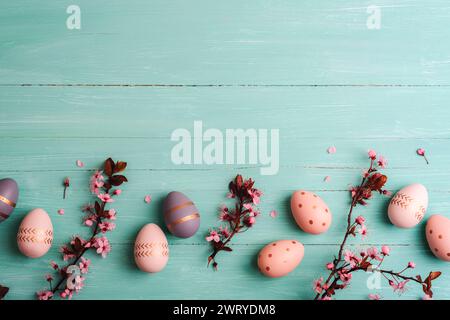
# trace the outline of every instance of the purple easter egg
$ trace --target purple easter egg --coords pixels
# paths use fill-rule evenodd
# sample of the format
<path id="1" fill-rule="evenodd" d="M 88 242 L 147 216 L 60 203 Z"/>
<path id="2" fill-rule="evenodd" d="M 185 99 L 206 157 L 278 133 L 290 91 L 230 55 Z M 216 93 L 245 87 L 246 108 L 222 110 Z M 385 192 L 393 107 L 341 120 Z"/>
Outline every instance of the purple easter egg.
<path id="1" fill-rule="evenodd" d="M 183 193 L 174 191 L 169 193 L 164 202 L 163 206 L 165 223 L 169 231 L 174 235 L 181 238 L 188 238 L 194 235 L 200 227 L 200 216 L 198 210 L 192 201 L 186 196 Z"/>
<path id="2" fill-rule="evenodd" d="M 18 198 L 19 191 L 18 190 L 18 186 L 15 180 L 8 178 L 0 180 L 0 223 L 7 219 L 13 211 L 16 205 Z"/>

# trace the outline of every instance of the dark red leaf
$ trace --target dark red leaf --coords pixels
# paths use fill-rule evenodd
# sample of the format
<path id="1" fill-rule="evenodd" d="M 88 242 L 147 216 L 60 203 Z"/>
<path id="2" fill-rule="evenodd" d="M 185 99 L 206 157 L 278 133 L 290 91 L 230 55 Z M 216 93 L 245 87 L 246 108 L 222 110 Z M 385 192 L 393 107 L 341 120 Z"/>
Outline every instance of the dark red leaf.
<path id="1" fill-rule="evenodd" d="M 423 278 L 419 275 L 417 275 L 416 278 L 418 281 L 423 282 L 422 279 Z"/>
<path id="2" fill-rule="evenodd" d="M 109 182 L 114 186 L 119 186 L 123 183 L 128 181 L 126 177 L 122 175 L 115 175 L 111 177 L 110 176 Z"/>
<path id="3" fill-rule="evenodd" d="M 95 204 L 95 211 L 97 215 L 101 215 L 102 213 L 101 204 L 100 206 L 99 202 L 96 201 Z"/>
<path id="4" fill-rule="evenodd" d="M 435 272 L 430 272 L 429 277 L 431 281 L 437 279 L 441 274 L 441 272 L 437 271 Z"/>
<path id="5" fill-rule="evenodd" d="M 77 236 L 74 240 L 74 244 L 72 246 L 76 253 L 80 253 L 84 248 L 82 244 L 81 239 L 78 237 Z"/>
<path id="6" fill-rule="evenodd" d="M 118 161 L 115 165 L 114 172 L 114 173 L 118 173 L 123 171 L 125 170 L 127 166 L 127 162 Z"/>
<path id="7" fill-rule="evenodd" d="M 5 287 L 0 285 L 0 300 L 1 300 L 5 297 L 9 290 L 9 288 Z"/>
<path id="8" fill-rule="evenodd" d="M 110 158 L 109 158 L 105 161 L 104 166 L 104 172 L 108 177 L 112 176 L 113 172 L 114 172 L 115 166 L 114 161 Z"/>
<path id="9" fill-rule="evenodd" d="M 222 250 L 229 252 L 230 252 L 233 250 L 229 247 L 223 247 Z"/>

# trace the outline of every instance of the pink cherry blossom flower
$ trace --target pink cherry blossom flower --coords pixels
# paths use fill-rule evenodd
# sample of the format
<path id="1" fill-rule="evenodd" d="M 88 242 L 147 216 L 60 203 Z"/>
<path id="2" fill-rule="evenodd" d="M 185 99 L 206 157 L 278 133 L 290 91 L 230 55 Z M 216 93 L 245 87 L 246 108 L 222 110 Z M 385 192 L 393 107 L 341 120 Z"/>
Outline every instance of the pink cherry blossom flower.
<path id="1" fill-rule="evenodd" d="M 63 256 L 63 260 L 66 261 L 67 261 L 76 257 L 76 255 L 69 249 L 67 245 L 62 245 L 64 246 L 61 246 L 59 251 L 61 252 Z"/>
<path id="2" fill-rule="evenodd" d="M 219 216 L 219 220 L 224 221 L 230 221 L 232 220 L 232 216 L 230 214 L 228 207 L 222 205 L 220 209 Z"/>
<path id="3" fill-rule="evenodd" d="M 326 264 L 326 269 L 329 270 L 333 270 L 334 266 L 335 265 L 331 262 L 330 262 Z"/>
<path id="4" fill-rule="evenodd" d="M 347 271 L 349 270 L 343 269 L 342 270 L 338 272 L 339 277 L 342 282 L 347 283 L 352 279 L 352 274 Z"/>
<path id="5" fill-rule="evenodd" d="M 220 237 L 217 231 L 215 230 L 211 230 L 209 235 L 206 238 L 206 239 L 208 242 L 215 241 L 213 242 L 218 242 L 220 241 Z"/>
<path id="6" fill-rule="evenodd" d="M 416 153 L 420 156 L 422 156 L 425 160 L 428 165 L 429 163 L 429 162 L 425 154 L 425 149 L 421 148 L 417 149 Z"/>
<path id="7" fill-rule="evenodd" d="M 368 151 L 368 155 L 371 160 L 376 160 L 377 156 L 377 155 L 376 151 L 375 151 L 371 149 Z"/>
<path id="8" fill-rule="evenodd" d="M 59 215 L 64 215 L 65 212 L 64 209 L 60 209 L 57 211 Z"/>
<path id="9" fill-rule="evenodd" d="M 104 259 L 111 250 L 111 247 L 109 241 L 106 237 L 101 237 L 103 238 L 96 238 L 94 243 L 94 247 L 98 249 L 96 250 L 97 254 L 101 254 Z"/>
<path id="10" fill-rule="evenodd" d="M 381 252 L 384 256 L 388 256 L 390 252 L 390 248 L 388 246 L 384 245 L 383 247 L 382 245 Z"/>
<path id="11" fill-rule="evenodd" d="M 432 297 L 430 295 L 426 294 L 422 297 L 422 300 L 432 300 Z"/>
<path id="12" fill-rule="evenodd" d="M 114 195 L 118 195 L 117 196 L 121 194 L 122 192 L 122 190 L 120 189 L 116 189 L 115 191 L 114 189 L 114 193 L 113 191 Z"/>
<path id="13" fill-rule="evenodd" d="M 58 270 L 59 268 L 58 264 L 56 264 L 53 260 L 51 261 L 50 262 L 51 267 L 55 270 Z"/>
<path id="14" fill-rule="evenodd" d="M 60 293 L 60 297 L 64 299 L 67 298 L 70 300 L 71 298 L 72 300 L 73 292 L 73 291 L 67 288 L 65 290 Z"/>
<path id="15" fill-rule="evenodd" d="M 336 153 L 336 147 L 334 146 L 330 146 L 327 150 L 328 153 L 331 154 L 332 154 Z"/>
<path id="16" fill-rule="evenodd" d="M 320 278 L 313 281 L 313 288 L 314 292 L 316 292 L 318 294 L 322 293 L 323 289 L 322 287 L 323 277 Z"/>
<path id="17" fill-rule="evenodd" d="M 228 227 L 225 226 L 225 227 L 220 226 L 219 228 L 219 232 L 221 233 L 224 238 L 228 238 L 231 234 L 229 230 L 228 231 Z"/>
<path id="18" fill-rule="evenodd" d="M 351 267 L 355 267 L 360 261 L 359 257 L 357 257 L 354 253 L 349 250 L 346 250 L 344 254 L 344 260 L 349 263 Z"/>
<path id="19" fill-rule="evenodd" d="M 40 291 L 36 293 L 38 300 L 48 300 L 52 298 L 53 297 L 53 293 L 51 291 L 45 290 L 47 291 Z"/>
<path id="20" fill-rule="evenodd" d="M 254 204 L 257 205 L 260 203 L 260 197 L 262 194 L 263 193 L 259 190 L 257 189 L 252 189 L 248 190 L 248 193 L 251 197 Z"/>
<path id="21" fill-rule="evenodd" d="M 103 202 L 108 203 L 114 202 L 114 199 L 112 199 L 110 194 L 106 193 L 102 194 L 98 194 L 98 198 Z"/>
<path id="22" fill-rule="evenodd" d="M 411 262 L 408 262 L 408 268 L 414 269 L 416 266 L 416 265 L 413 261 L 409 261 Z"/>
<path id="23" fill-rule="evenodd" d="M 76 160 L 76 165 L 81 168 L 82 167 L 84 167 L 84 163 L 80 160 Z"/>
<path id="24" fill-rule="evenodd" d="M 84 224 L 87 226 L 91 227 L 94 223 L 96 221 L 97 217 L 96 215 L 91 215 L 89 216 L 84 218 Z"/>
<path id="25" fill-rule="evenodd" d="M 363 225 L 365 222 L 366 221 L 364 217 L 360 215 L 361 216 L 358 216 L 355 220 L 355 222 L 359 225 Z"/>
<path id="26" fill-rule="evenodd" d="M 146 195 L 144 198 L 144 200 L 148 205 L 150 203 L 152 199 L 150 195 Z"/>
<path id="27" fill-rule="evenodd" d="M 393 282 L 395 281 L 389 280 L 389 284 L 395 292 L 402 293 L 406 291 L 406 285 L 409 281 L 410 280 L 405 280 L 397 283 Z"/>
<path id="28" fill-rule="evenodd" d="M 362 225 L 359 229 L 358 231 L 360 235 L 361 233 L 362 239 L 365 239 L 366 235 L 367 237 L 368 232 L 367 227 L 364 225 Z"/>
<path id="29" fill-rule="evenodd" d="M 107 221 L 105 221 L 101 223 L 100 222 L 99 227 L 102 233 L 106 233 L 106 232 L 114 230 L 116 226 L 115 224 Z"/>
<path id="30" fill-rule="evenodd" d="M 384 156 L 380 156 L 378 160 L 378 166 L 381 168 L 386 168 L 387 164 L 387 161 L 385 157 Z"/>
<path id="31" fill-rule="evenodd" d="M 378 255 L 378 249 L 375 247 L 369 247 L 371 248 L 367 249 L 367 256 L 368 254 L 369 258 L 374 259 L 380 261 L 383 259 Z"/>
<path id="32" fill-rule="evenodd" d="M 379 294 L 369 294 L 369 299 L 372 300 L 381 300 L 381 298 Z"/>
<path id="33" fill-rule="evenodd" d="M 278 214 L 276 210 L 272 210 L 269 215 L 271 216 L 269 217 L 276 218 Z"/>
<path id="34" fill-rule="evenodd" d="M 89 267 L 91 263 L 91 261 L 90 260 L 83 257 L 82 256 L 81 261 L 79 264 L 80 271 L 83 275 L 84 274 L 88 273 Z"/>
<path id="35" fill-rule="evenodd" d="M 106 218 L 112 220 L 116 220 L 116 210 L 114 209 L 110 209 L 105 213 L 107 214 Z"/>

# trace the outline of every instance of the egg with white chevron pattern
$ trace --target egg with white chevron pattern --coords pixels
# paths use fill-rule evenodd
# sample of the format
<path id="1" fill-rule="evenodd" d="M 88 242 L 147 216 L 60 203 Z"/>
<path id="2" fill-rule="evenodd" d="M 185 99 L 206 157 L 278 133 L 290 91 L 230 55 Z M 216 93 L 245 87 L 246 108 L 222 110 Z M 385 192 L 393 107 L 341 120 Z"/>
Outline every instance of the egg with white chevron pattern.
<path id="1" fill-rule="evenodd" d="M 169 249 L 167 239 L 164 233 L 158 225 L 152 223 L 144 226 L 139 232 L 136 238 L 134 249 L 135 262 L 139 269 L 145 272 L 154 273 L 162 271 L 167 264 L 169 257 Z"/>
<path id="2" fill-rule="evenodd" d="M 7 219 L 11 214 L 16 206 L 17 201 L 19 193 L 18 186 L 15 180 L 8 178 L 0 180 L 0 223 Z"/>
<path id="3" fill-rule="evenodd" d="M 49 216 L 45 210 L 38 208 L 29 212 L 21 222 L 17 235 L 17 242 L 19 250 L 26 256 L 32 258 L 39 258 L 46 254 L 52 246 L 53 238 L 53 226 Z"/>
<path id="4" fill-rule="evenodd" d="M 388 209 L 388 215 L 391 222 L 396 226 L 402 228 L 411 228 L 417 225 L 423 218 L 426 213 L 428 205 L 428 193 L 426 188 L 422 184 L 416 183 L 405 187 L 398 191 L 391 200 Z"/>

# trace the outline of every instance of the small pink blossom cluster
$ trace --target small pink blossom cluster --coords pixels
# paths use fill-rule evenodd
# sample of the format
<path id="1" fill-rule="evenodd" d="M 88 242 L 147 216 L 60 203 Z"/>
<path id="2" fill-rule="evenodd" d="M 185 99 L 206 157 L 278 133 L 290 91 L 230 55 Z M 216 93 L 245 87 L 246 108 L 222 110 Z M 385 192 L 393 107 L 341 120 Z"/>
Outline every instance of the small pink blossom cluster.
<path id="1" fill-rule="evenodd" d="M 50 290 L 41 291 L 37 293 L 38 299 L 43 300 L 52 299 L 57 291 L 61 298 L 72 298 L 73 293 L 77 293 L 83 288 L 85 277 L 81 275 L 87 274 L 91 261 L 82 257 L 86 252 L 90 250 L 94 251 L 104 259 L 112 249 L 109 241 L 105 234 L 115 229 L 116 225 L 112 221 L 116 220 L 116 212 L 113 208 L 107 209 L 107 205 L 114 202 L 116 197 L 120 195 L 121 191 L 118 187 L 129 180 L 119 173 L 125 170 L 127 164 L 124 162 L 115 162 L 110 158 L 105 161 L 103 170 L 95 171 L 90 180 L 90 190 L 98 199 L 92 204 L 83 205 L 82 210 L 86 215 L 83 219 L 84 225 L 92 229 L 92 236 L 88 239 L 83 239 L 80 235 L 75 235 L 69 243 L 61 246 L 60 251 L 64 261 L 69 261 L 68 265 L 64 267 L 60 267 L 54 262 L 51 263 L 53 269 L 58 272 L 60 279 L 54 287 L 52 285 L 53 277 L 47 277 L 47 280 L 50 284 Z M 80 270 L 80 274 L 72 278 L 69 269 L 70 266 L 75 266 Z M 72 283 L 67 283 L 70 278 Z M 64 285 L 64 290 L 60 288 Z"/>
<path id="2" fill-rule="evenodd" d="M 261 213 L 256 206 L 260 203 L 260 199 L 262 192 L 258 189 L 254 187 L 254 182 L 251 178 L 246 180 L 241 175 L 237 175 L 235 179 L 229 183 L 227 197 L 236 201 L 234 208 L 231 209 L 225 205 L 220 208 L 219 217 L 220 221 L 227 224 L 224 226 L 220 226 L 219 228 L 211 229 L 205 239 L 212 244 L 213 252 L 208 259 L 208 265 L 212 262 L 214 269 L 218 269 L 215 259 L 216 254 L 221 251 L 232 251 L 228 244 L 233 237 L 238 233 L 245 231 L 254 226 L 256 219 Z"/>

